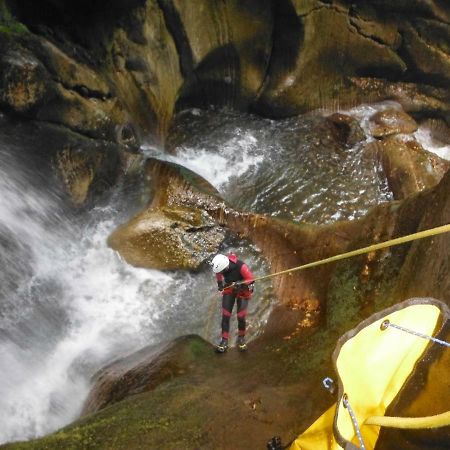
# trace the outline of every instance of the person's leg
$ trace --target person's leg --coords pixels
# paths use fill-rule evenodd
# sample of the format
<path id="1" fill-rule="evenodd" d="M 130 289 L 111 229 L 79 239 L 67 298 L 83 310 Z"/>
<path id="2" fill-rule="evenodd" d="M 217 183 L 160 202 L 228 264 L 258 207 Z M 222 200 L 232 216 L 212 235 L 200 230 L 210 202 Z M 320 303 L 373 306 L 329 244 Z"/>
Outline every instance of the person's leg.
<path id="1" fill-rule="evenodd" d="M 222 300 L 222 338 L 228 340 L 229 336 L 230 323 L 230 319 L 232 314 L 233 307 L 235 302 L 235 294 L 224 294 Z"/>
<path id="2" fill-rule="evenodd" d="M 246 329 L 246 318 L 248 310 L 248 299 L 242 298 L 237 298 L 237 308 L 238 330 L 238 347 L 242 350 L 246 349 L 245 339 Z"/>

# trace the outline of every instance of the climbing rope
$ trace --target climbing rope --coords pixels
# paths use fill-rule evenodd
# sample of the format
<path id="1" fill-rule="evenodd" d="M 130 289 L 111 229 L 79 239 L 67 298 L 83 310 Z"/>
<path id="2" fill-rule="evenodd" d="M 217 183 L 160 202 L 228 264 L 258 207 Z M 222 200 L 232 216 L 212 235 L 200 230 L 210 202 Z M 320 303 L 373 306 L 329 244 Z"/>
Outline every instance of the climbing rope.
<path id="1" fill-rule="evenodd" d="M 433 337 L 413 330 L 397 325 L 392 323 L 388 320 L 386 320 L 382 322 L 381 327 L 380 325 L 381 330 L 384 330 L 390 327 L 391 327 L 416 336 L 425 339 L 429 340 L 441 345 L 445 346 L 450 347 L 450 343 Z"/>
<path id="2" fill-rule="evenodd" d="M 344 407 L 347 409 L 351 418 L 353 425 L 355 431 L 357 436 L 360 443 L 360 450 L 366 450 L 366 449 L 359 426 L 357 421 L 356 416 L 348 400 L 348 398 L 347 394 L 344 394 L 342 399 Z"/>
<path id="3" fill-rule="evenodd" d="M 258 281 L 294 272 L 345 259 L 379 250 L 417 240 L 436 235 L 442 234 L 450 231 L 450 224 L 445 225 L 430 229 L 415 233 L 376 244 L 371 245 L 367 247 L 344 253 L 317 261 L 298 266 L 293 268 L 267 275 L 254 278 L 251 282 Z M 230 286 L 241 285 L 239 284 L 249 283 L 249 280 L 232 283 Z"/>
<path id="4" fill-rule="evenodd" d="M 373 416 L 366 419 L 364 423 L 366 425 L 374 425 L 386 427 L 408 429 L 421 429 L 426 428 L 428 429 L 441 427 L 450 425 L 450 410 L 441 414 L 423 417 L 403 417 L 381 416 Z"/>

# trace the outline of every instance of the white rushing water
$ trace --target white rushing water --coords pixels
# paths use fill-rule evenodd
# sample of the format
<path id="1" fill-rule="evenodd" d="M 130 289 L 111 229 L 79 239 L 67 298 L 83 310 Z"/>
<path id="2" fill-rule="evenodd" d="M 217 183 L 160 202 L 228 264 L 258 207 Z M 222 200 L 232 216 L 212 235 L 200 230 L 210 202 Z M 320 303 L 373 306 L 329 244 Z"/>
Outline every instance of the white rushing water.
<path id="1" fill-rule="evenodd" d="M 51 432 L 69 423 L 77 417 L 90 388 L 92 375 L 108 362 L 135 350 L 185 334 L 196 333 L 211 340 L 218 336 L 220 311 L 217 292 L 211 273 L 206 269 L 198 274 L 170 273 L 134 268 L 126 264 L 106 244 L 107 237 L 115 227 L 133 212 L 125 210 L 129 200 L 118 192 L 106 206 L 98 206 L 82 217 L 67 216 L 62 210 L 57 197 L 44 186 L 32 186 L 33 172 L 20 169 L 5 147 L 0 147 L 0 244 L 2 268 L 0 274 L 0 443 L 28 439 Z M 253 304 L 250 314 L 250 331 L 255 334 L 268 313 L 270 298 Z M 267 270 L 256 249 L 236 243 L 235 249 L 259 272 Z"/>
<path id="2" fill-rule="evenodd" d="M 62 215 L 58 215 L 58 202 L 49 193 L 27 189 L 28 178 L 5 163 L 4 157 L 1 164 L 0 184 L 1 195 L 0 210 L 1 237 L 6 248 L 14 244 L 12 253 L 3 257 L 6 270 L 2 274 L 2 283 L 12 284 L 11 289 L 2 291 L 0 350 L 2 369 L 0 373 L 0 442 L 29 438 L 57 428 L 73 419 L 80 409 L 89 387 L 88 378 L 99 365 L 115 354 L 132 350 L 153 341 L 153 323 L 162 311 L 154 300 L 173 280 L 163 273 L 136 269 L 123 264 L 105 244 L 108 235 L 114 227 L 114 207 L 94 211 L 92 222 L 87 224 L 66 221 Z M 150 283 L 152 296 L 148 298 L 145 287 Z M 7 273 L 13 267 L 17 273 Z"/>

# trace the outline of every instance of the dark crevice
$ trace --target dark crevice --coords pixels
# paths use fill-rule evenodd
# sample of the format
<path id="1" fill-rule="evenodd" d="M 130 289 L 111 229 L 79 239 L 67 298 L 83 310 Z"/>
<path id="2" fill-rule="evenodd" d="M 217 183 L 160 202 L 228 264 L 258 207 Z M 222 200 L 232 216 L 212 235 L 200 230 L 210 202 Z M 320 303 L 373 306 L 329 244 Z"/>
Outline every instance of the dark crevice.
<path id="1" fill-rule="evenodd" d="M 76 93 L 84 98 L 91 99 L 91 98 L 100 100 L 105 101 L 112 98 L 112 94 L 108 93 L 106 95 L 102 92 L 89 89 L 89 88 L 84 85 L 75 85 L 71 86 L 59 80 L 60 85 L 64 87 L 65 89 Z"/>
<path id="2" fill-rule="evenodd" d="M 270 105 L 263 105 L 258 101 L 276 74 L 282 72 L 287 72 L 294 69 L 296 65 L 298 56 L 304 40 L 304 31 L 302 19 L 298 16 L 294 7 L 290 0 L 274 0 L 272 4 L 273 18 L 272 43 L 271 53 L 266 66 L 266 71 L 263 82 L 253 105 L 251 109 L 260 114 L 270 116 L 270 112 L 265 110 Z"/>
<path id="3" fill-rule="evenodd" d="M 377 37 L 373 35 L 366 34 L 359 26 L 357 22 L 357 19 L 349 15 L 349 23 L 348 21 L 350 28 L 351 32 L 352 30 L 356 31 L 359 35 L 367 39 L 369 39 L 375 43 L 385 47 L 387 47 L 391 48 L 391 46 L 380 38 Z"/>
<path id="4" fill-rule="evenodd" d="M 100 143 L 118 144 L 112 140 L 103 139 L 92 135 L 86 134 L 75 128 L 70 127 L 66 124 L 60 122 L 49 120 L 44 120 L 34 119 L 33 121 L 37 123 L 42 123 L 40 124 L 55 126 L 66 131 L 77 135 L 82 138 L 91 140 Z"/>
<path id="5" fill-rule="evenodd" d="M 171 0 L 156 0 L 162 12 L 164 17 L 167 29 L 171 35 L 175 44 L 178 53 L 182 75 L 186 78 L 192 75 L 194 68 L 194 59 L 188 37 L 185 30 L 184 25 L 178 13 Z"/>
<path id="6" fill-rule="evenodd" d="M 262 80 L 261 85 L 256 93 L 252 103 L 256 104 L 264 91 L 270 79 L 269 75 L 270 71 L 270 66 L 272 58 L 274 44 L 275 38 L 275 6 L 273 2 L 277 0 L 272 0 L 271 9 L 273 20 L 273 27 L 272 25 L 270 44 L 271 44 L 269 54 L 267 55 L 267 59 L 265 67 L 265 72 Z M 254 105 L 250 104 L 250 109 L 252 109 Z"/>

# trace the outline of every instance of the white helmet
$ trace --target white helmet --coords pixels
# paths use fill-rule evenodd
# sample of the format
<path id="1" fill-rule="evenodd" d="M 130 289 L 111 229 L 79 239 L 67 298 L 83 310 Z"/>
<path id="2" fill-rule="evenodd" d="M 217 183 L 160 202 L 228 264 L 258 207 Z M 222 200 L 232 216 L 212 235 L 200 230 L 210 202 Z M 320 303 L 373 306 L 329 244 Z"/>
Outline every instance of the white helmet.
<path id="1" fill-rule="evenodd" d="M 229 264 L 229 260 L 228 257 L 222 254 L 217 254 L 213 259 L 211 263 L 212 269 L 215 274 L 219 273 L 228 268 Z"/>

